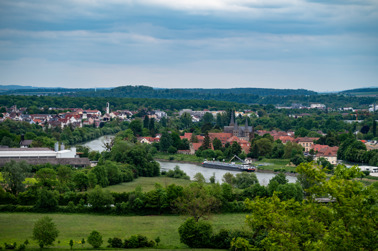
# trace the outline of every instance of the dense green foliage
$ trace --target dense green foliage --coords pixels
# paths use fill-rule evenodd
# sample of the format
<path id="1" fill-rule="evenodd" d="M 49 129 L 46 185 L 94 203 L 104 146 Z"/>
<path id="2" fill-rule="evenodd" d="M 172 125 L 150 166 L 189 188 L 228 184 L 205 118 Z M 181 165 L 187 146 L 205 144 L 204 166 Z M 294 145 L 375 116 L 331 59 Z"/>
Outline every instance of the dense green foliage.
<path id="1" fill-rule="evenodd" d="M 53 148 L 56 141 L 62 142 L 66 145 L 73 145 L 95 139 L 103 135 L 114 134 L 127 128 L 127 123 L 122 123 L 116 120 L 110 122 L 99 128 L 90 127 L 88 126 L 73 128 L 69 126 L 64 128 L 63 130 L 59 127 L 44 130 L 40 125 L 32 124 L 25 122 L 21 122 L 9 120 L 0 123 L 0 145 L 3 145 L 11 147 L 19 147 L 21 139 L 21 135 L 25 135 L 25 139 L 33 140 L 32 147 L 48 147 Z"/>
<path id="2" fill-rule="evenodd" d="M 102 236 L 99 232 L 94 230 L 94 231 L 91 232 L 87 239 L 87 241 L 89 244 L 93 246 L 93 248 L 99 248 L 102 244 L 103 243 Z"/>
<path id="3" fill-rule="evenodd" d="M 180 235 L 180 241 L 185 244 L 192 248 L 210 247 L 210 244 L 212 233 L 212 228 L 211 224 L 204 221 L 197 221 L 193 218 L 188 218 L 179 228 L 178 230 Z"/>
<path id="4" fill-rule="evenodd" d="M 42 218 L 35 222 L 33 230 L 33 239 L 37 241 L 39 244 L 40 248 L 44 248 L 43 247 L 52 245 L 55 240 L 58 236 L 59 232 L 55 224 L 50 217 L 46 216 Z"/>

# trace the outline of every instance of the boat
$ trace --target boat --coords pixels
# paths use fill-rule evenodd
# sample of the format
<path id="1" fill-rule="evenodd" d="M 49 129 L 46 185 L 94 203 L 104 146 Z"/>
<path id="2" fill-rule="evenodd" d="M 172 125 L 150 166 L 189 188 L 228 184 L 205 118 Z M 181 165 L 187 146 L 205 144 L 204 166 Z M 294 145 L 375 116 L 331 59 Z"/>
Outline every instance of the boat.
<path id="1" fill-rule="evenodd" d="M 241 164 L 229 163 L 217 161 L 209 161 L 205 160 L 202 164 L 203 168 L 204 167 L 219 169 L 235 171 L 239 171 L 254 172 L 256 171 L 256 167 L 255 166 L 251 166 L 247 164 Z"/>

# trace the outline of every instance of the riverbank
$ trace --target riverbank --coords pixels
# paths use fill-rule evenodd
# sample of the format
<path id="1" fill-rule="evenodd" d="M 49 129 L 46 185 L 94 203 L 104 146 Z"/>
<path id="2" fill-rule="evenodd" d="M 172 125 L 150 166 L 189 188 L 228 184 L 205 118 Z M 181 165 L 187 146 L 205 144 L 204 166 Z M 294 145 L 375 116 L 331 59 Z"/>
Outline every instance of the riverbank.
<path id="1" fill-rule="evenodd" d="M 101 153 L 101 152 L 106 150 L 104 144 L 106 143 L 110 143 L 113 138 L 115 138 L 115 135 L 113 134 L 110 134 L 106 135 L 102 135 L 101 137 L 85 142 L 76 145 L 81 145 L 89 148 L 91 152 L 92 151 L 97 151 Z"/>
<path id="2" fill-rule="evenodd" d="M 254 163 L 257 167 L 257 171 L 255 172 L 264 173 L 276 173 L 280 171 L 284 171 L 287 176 L 297 177 L 296 176 L 298 175 L 295 173 L 295 167 L 288 166 L 284 165 L 286 161 L 287 160 L 276 160 L 264 159 L 262 160 Z M 202 157 L 200 161 L 178 160 L 181 158 L 176 158 L 172 155 L 165 155 L 168 157 L 173 157 L 173 159 L 165 158 L 153 158 L 157 161 L 164 162 L 176 163 L 191 164 L 199 166 L 202 166 L 202 161 L 203 161 Z"/>
<path id="3" fill-rule="evenodd" d="M 230 173 L 234 175 L 234 176 L 242 172 L 238 170 L 228 170 L 220 169 L 205 167 L 196 163 L 185 163 L 173 161 L 168 161 L 159 161 L 162 171 L 175 170 L 173 169 L 177 166 L 189 176 L 192 181 L 197 173 L 201 173 L 205 178 L 206 182 L 210 182 L 210 177 L 215 177 L 215 182 L 223 183 L 223 178 L 226 173 Z M 268 185 L 270 179 L 275 178 L 276 173 L 264 170 L 261 172 L 255 172 L 256 176 L 259 181 L 260 185 Z M 294 175 L 287 173 L 287 177 L 290 183 L 295 183 L 297 179 Z"/>

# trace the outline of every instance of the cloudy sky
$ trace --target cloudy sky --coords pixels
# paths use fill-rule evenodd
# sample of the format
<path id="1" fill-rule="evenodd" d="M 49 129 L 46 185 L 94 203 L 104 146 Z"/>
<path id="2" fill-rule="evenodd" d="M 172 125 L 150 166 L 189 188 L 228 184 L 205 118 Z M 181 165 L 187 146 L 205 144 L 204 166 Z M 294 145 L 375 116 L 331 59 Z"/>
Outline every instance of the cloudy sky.
<path id="1" fill-rule="evenodd" d="M 378 86 L 378 0 L 63 0 L 0 0 L 0 85 L 17 84 L 21 85 L 73 87 L 77 88 L 96 87 L 112 87 L 124 85 L 144 85 L 171 88 L 219 88 L 242 87 L 287 88 L 303 88 L 318 91 L 331 91 L 365 87 Z"/>

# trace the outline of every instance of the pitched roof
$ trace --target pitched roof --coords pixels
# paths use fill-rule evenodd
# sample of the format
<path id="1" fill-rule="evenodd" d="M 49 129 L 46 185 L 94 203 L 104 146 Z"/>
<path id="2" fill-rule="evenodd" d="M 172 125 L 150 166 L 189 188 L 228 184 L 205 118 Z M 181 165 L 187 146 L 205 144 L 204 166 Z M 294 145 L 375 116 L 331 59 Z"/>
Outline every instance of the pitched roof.
<path id="1" fill-rule="evenodd" d="M 339 148 L 340 147 L 335 146 L 334 147 L 330 147 L 324 148 L 319 151 L 316 156 L 319 157 L 335 157 L 337 156 L 337 152 Z"/>

